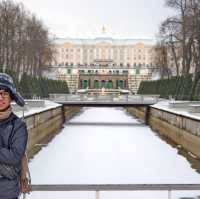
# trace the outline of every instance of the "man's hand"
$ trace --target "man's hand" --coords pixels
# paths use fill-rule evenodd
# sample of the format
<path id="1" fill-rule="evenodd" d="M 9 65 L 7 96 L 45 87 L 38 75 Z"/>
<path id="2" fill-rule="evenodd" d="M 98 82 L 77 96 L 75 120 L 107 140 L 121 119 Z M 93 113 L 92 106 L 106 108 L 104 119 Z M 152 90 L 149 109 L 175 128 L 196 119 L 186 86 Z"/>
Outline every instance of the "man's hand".
<path id="1" fill-rule="evenodd" d="M 31 189 L 31 182 L 29 170 L 28 166 L 28 162 L 26 154 L 25 154 L 22 159 L 21 164 L 20 182 L 21 188 L 21 192 L 24 193 L 30 193 Z"/>
<path id="2" fill-rule="evenodd" d="M 21 188 L 21 192 L 24 193 L 30 193 L 31 189 L 31 185 L 29 179 L 27 177 L 23 178 L 21 176 L 20 182 Z"/>

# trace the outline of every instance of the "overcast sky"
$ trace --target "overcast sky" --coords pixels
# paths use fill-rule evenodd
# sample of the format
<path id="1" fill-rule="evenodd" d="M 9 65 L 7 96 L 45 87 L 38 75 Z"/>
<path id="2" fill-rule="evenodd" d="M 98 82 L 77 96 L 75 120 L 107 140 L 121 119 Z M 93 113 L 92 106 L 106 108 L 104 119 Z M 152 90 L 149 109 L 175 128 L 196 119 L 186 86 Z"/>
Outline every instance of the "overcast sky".
<path id="1" fill-rule="evenodd" d="M 101 36 L 101 30 L 104 25 L 106 28 L 106 36 L 110 36 L 116 38 L 154 38 L 158 30 L 159 24 L 168 16 L 172 15 L 172 11 L 164 6 L 164 0 L 15 0 L 24 4 L 27 9 L 38 16 L 49 29 L 51 33 L 56 35 L 57 37 L 90 38 Z"/>

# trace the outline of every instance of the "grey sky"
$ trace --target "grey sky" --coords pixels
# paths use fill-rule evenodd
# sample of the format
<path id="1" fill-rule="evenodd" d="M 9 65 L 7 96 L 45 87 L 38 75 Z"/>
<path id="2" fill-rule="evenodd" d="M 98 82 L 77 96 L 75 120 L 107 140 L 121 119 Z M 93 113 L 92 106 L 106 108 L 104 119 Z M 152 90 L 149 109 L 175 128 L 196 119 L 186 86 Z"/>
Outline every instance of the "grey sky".
<path id="1" fill-rule="evenodd" d="M 67 37 L 90 38 L 96 37 L 101 35 L 101 30 L 102 26 L 105 26 L 107 31 L 107 35 L 116 38 L 149 38 L 154 37 L 158 30 L 160 22 L 172 14 L 172 11 L 164 6 L 164 0 L 14 0 L 16 1 L 24 3 L 25 7 L 38 16 L 50 30 L 50 32 L 59 37 Z"/>

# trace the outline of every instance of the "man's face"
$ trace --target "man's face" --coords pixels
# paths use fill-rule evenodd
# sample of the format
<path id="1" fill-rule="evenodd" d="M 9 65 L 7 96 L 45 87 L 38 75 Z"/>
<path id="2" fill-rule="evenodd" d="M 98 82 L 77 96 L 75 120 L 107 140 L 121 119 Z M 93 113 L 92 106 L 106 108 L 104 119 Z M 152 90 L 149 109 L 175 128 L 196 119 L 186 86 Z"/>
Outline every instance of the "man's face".
<path id="1" fill-rule="evenodd" d="M 12 100 L 9 92 L 5 90 L 1 89 L 0 90 L 0 111 L 4 110 L 5 109 L 9 106 L 10 106 L 10 104 Z"/>

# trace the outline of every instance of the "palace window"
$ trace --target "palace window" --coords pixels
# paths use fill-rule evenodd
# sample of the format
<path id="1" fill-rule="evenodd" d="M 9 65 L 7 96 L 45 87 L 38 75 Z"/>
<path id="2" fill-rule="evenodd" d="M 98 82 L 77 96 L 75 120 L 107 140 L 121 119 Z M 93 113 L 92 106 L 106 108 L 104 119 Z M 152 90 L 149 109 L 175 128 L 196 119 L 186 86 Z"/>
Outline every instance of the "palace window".
<path id="1" fill-rule="evenodd" d="M 67 72 L 69 74 L 71 74 L 71 69 L 68 69 Z"/>
<path id="2" fill-rule="evenodd" d="M 136 70 L 136 74 L 140 74 L 140 69 L 138 67 Z"/>
<path id="3" fill-rule="evenodd" d="M 86 72 L 83 70 L 78 71 L 81 73 L 79 74 L 84 74 Z"/>
<path id="4" fill-rule="evenodd" d="M 89 87 L 89 83 L 88 80 L 84 80 L 82 86 L 83 89 L 85 89 Z"/>
<path id="5" fill-rule="evenodd" d="M 109 80 L 107 83 L 107 87 L 108 89 L 112 89 L 113 88 L 113 84 L 112 80 Z"/>
<path id="6" fill-rule="evenodd" d="M 99 89 L 100 85 L 99 86 L 99 82 L 100 81 L 96 80 L 94 82 L 94 87 L 95 89 Z"/>
<path id="7" fill-rule="evenodd" d="M 101 88 L 105 88 L 106 87 L 106 83 L 105 80 L 102 80 L 101 83 Z"/>

